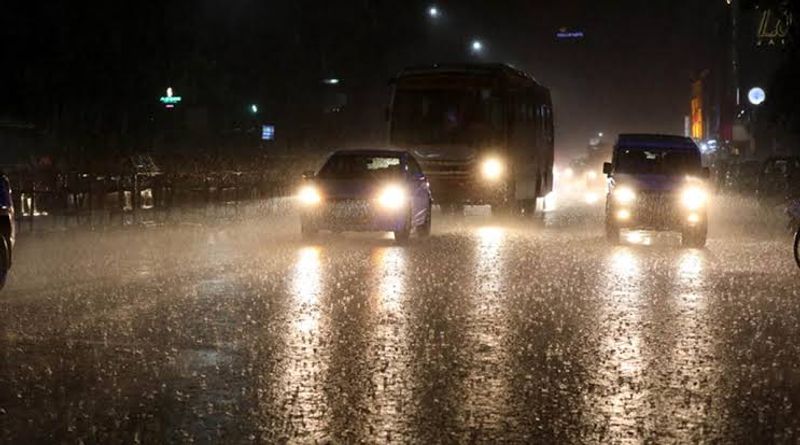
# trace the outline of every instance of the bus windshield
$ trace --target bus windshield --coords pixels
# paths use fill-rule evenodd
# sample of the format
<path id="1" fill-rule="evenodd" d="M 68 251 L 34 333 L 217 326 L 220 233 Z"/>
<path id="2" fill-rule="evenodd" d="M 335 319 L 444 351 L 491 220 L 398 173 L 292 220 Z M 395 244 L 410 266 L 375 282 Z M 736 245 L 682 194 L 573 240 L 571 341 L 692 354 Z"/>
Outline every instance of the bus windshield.
<path id="1" fill-rule="evenodd" d="M 470 88 L 468 89 L 398 89 L 395 94 L 392 117 L 392 142 L 400 144 L 442 144 L 479 143 L 491 142 L 502 134 L 503 122 L 503 111 L 502 100 L 491 92 L 489 88 Z"/>
<path id="2" fill-rule="evenodd" d="M 615 171 L 619 173 L 639 174 L 675 175 L 698 174 L 702 168 L 701 156 L 698 152 L 690 150 L 660 149 L 648 148 L 644 149 L 634 148 L 622 148 L 617 151 L 617 157 Z"/>

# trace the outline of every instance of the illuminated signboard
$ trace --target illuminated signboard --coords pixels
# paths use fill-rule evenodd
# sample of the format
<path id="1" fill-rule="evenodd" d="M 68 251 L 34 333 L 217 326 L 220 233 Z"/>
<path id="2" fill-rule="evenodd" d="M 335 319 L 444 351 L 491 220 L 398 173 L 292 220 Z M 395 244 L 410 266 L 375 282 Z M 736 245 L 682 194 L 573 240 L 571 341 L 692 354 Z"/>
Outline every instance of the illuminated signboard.
<path id="1" fill-rule="evenodd" d="M 702 107 L 702 100 L 698 97 L 696 97 L 691 100 L 691 136 L 696 139 L 702 139 L 704 135 L 704 131 Z"/>
<path id="2" fill-rule="evenodd" d="M 566 28 L 560 28 L 556 34 L 557 39 L 564 40 L 576 40 L 583 39 L 585 35 L 583 31 L 573 30 Z"/>
<path id="3" fill-rule="evenodd" d="M 266 141 L 270 141 L 274 140 L 275 136 L 275 126 L 273 125 L 262 125 L 261 139 Z"/>
<path id="4" fill-rule="evenodd" d="M 793 18 L 791 12 L 787 10 L 776 10 L 768 9 L 760 12 L 760 16 L 758 22 L 758 28 L 756 34 L 756 44 L 759 46 L 784 46 L 788 39 L 793 22 Z"/>
<path id="5" fill-rule="evenodd" d="M 182 101 L 182 97 L 174 95 L 172 87 L 168 87 L 166 90 L 166 96 L 163 96 L 159 99 L 161 103 L 165 105 L 166 108 L 174 108 L 176 104 L 180 103 Z"/>

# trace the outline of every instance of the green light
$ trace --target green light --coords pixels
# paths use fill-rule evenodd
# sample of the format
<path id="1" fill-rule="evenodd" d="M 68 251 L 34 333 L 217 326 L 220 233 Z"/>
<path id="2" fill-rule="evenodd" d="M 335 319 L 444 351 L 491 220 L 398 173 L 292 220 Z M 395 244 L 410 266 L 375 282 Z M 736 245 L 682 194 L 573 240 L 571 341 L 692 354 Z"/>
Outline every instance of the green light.
<path id="1" fill-rule="evenodd" d="M 164 104 L 176 104 L 182 101 L 182 97 L 178 96 L 164 96 L 160 98 L 160 102 Z"/>

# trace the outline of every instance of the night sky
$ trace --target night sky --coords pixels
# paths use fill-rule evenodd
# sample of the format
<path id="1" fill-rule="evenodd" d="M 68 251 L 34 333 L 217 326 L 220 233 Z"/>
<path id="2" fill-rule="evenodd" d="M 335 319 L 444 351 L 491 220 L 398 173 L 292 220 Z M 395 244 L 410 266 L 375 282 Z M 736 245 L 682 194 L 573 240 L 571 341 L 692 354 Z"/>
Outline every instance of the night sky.
<path id="1" fill-rule="evenodd" d="M 404 1 L 309 1 L 203 0 L 199 1 L 78 3 L 72 2 L 30 2 L 6 6 L 0 22 L 3 29 L 1 118 L 40 121 L 50 114 L 54 104 L 97 104 L 110 128 L 116 125 L 114 114 L 145 109 L 168 82 L 211 104 L 257 98 L 267 112 L 301 102 L 310 85 L 327 76 L 338 76 L 375 94 L 365 107 L 377 107 L 388 99 L 387 78 L 404 66 L 439 61 L 477 60 L 466 50 L 472 38 L 480 38 L 487 48 L 479 60 L 508 62 L 527 71 L 552 90 L 556 108 L 558 149 L 562 152 L 581 148 L 595 132 L 647 131 L 681 133 L 688 104 L 691 75 L 713 63 L 717 2 L 690 0 L 653 1 L 629 0 L 601 1 L 437 1 L 443 16 L 434 21 L 425 14 L 430 2 Z M 554 35 L 561 26 L 585 32 L 586 37 L 580 42 L 558 42 Z"/>

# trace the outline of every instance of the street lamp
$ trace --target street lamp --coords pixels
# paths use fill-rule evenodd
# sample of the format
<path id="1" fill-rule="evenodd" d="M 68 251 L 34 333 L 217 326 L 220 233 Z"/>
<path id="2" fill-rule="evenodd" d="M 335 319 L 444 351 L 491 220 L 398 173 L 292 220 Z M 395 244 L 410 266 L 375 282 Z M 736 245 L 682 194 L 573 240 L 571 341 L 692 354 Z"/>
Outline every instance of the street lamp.
<path id="1" fill-rule="evenodd" d="M 257 114 L 259 109 L 257 104 L 251 104 L 249 108 L 251 113 L 253 114 Z"/>
<path id="2" fill-rule="evenodd" d="M 433 5 L 428 8 L 428 16 L 433 19 L 435 19 L 439 18 L 441 12 L 440 11 L 438 7 L 434 5 Z"/>
<path id="3" fill-rule="evenodd" d="M 748 93 L 748 101 L 753 105 L 757 106 L 763 103 L 766 99 L 766 93 L 762 88 L 758 87 L 753 87 L 755 88 L 750 89 Z"/>
<path id="4" fill-rule="evenodd" d="M 472 41 L 471 45 L 471 49 L 473 53 L 478 54 L 482 52 L 484 48 L 484 46 L 483 42 L 477 39 L 476 39 Z"/>

